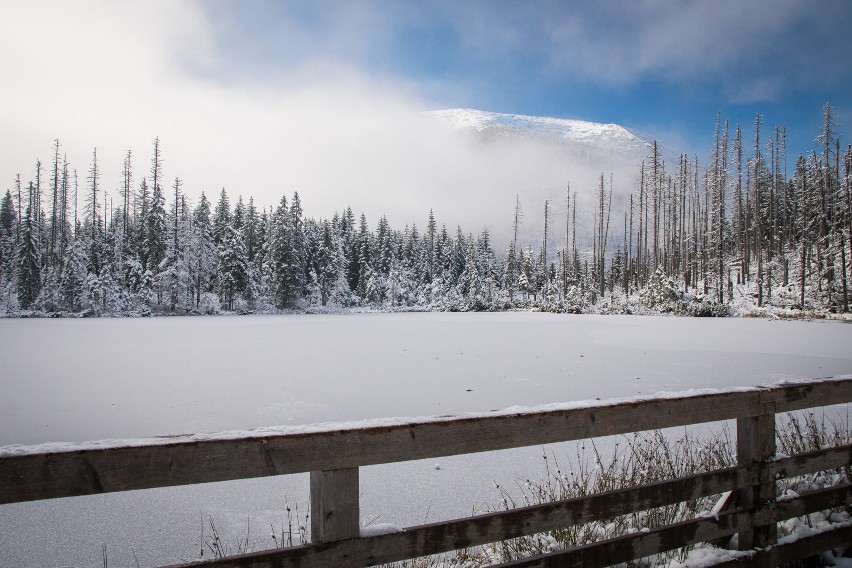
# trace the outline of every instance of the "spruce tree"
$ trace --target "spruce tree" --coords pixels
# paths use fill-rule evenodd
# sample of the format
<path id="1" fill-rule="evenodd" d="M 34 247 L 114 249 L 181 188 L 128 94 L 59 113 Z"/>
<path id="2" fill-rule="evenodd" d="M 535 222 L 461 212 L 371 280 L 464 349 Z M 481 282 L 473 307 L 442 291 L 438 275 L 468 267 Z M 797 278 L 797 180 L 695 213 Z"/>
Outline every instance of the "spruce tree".
<path id="1" fill-rule="evenodd" d="M 27 207 L 24 218 L 18 258 L 17 294 L 19 306 L 24 310 L 29 309 L 38 296 L 41 289 L 42 260 L 38 235 L 34 228 L 34 222 L 30 208 Z"/>
<path id="2" fill-rule="evenodd" d="M 344 256 L 345 275 L 348 289 L 353 291 L 357 289 L 358 285 L 358 278 L 360 270 L 358 233 L 356 232 L 355 221 L 355 217 L 351 207 L 347 207 L 344 212 L 341 218 L 341 230 L 340 228 L 342 253 Z"/>
<path id="3" fill-rule="evenodd" d="M 372 258 L 373 260 L 371 241 L 372 239 L 367 222 L 366 216 L 362 213 L 360 217 L 357 244 L 357 260 L 353 265 L 357 267 L 356 295 L 363 301 L 367 302 L 367 283 L 372 274 Z"/>
<path id="4" fill-rule="evenodd" d="M 378 249 L 378 258 L 375 267 L 382 276 L 386 277 L 389 275 L 391 268 L 394 263 L 394 245 L 390 227 L 386 216 L 382 216 L 378 223 L 376 236 Z"/>
<path id="5" fill-rule="evenodd" d="M 306 262 L 306 251 L 302 217 L 302 209 L 297 191 L 292 197 L 289 213 L 285 219 L 285 245 L 283 250 L 285 257 L 285 268 L 283 277 L 285 285 L 285 305 L 295 308 L 302 298 L 307 277 L 308 266 Z"/>
<path id="6" fill-rule="evenodd" d="M 71 245 L 63 262 L 63 269 L 59 281 L 59 304 L 63 310 L 76 313 L 83 310 L 84 288 L 87 272 L 85 255 L 80 242 L 76 241 Z"/>
<path id="7" fill-rule="evenodd" d="M 333 295 L 337 282 L 339 267 L 338 261 L 332 237 L 332 230 L 329 223 L 325 222 L 322 228 L 322 237 L 318 253 L 316 274 L 319 287 L 321 304 L 325 307 Z"/>
<path id="8" fill-rule="evenodd" d="M 212 234 L 216 245 L 220 245 L 225 235 L 227 227 L 231 224 L 231 214 L 228 196 L 223 186 L 219 200 L 214 211 L 213 218 Z"/>
<path id="9" fill-rule="evenodd" d="M 17 219 L 14 202 L 10 191 L 8 190 L 0 202 L 0 284 L 7 281 L 12 277 L 15 248 L 17 237 Z"/>
<path id="10" fill-rule="evenodd" d="M 244 232 L 246 242 L 248 261 L 253 263 L 260 247 L 261 237 L 260 233 L 261 229 L 260 219 L 254 201 L 253 197 L 250 197 L 248 206 L 246 210 L 246 218 Z"/>
<path id="11" fill-rule="evenodd" d="M 190 236 L 188 265 L 189 264 L 194 296 L 194 306 L 197 310 L 200 306 L 203 293 L 210 292 L 218 258 L 218 254 L 212 234 L 210 203 L 203 192 L 193 214 Z"/>
<path id="12" fill-rule="evenodd" d="M 231 224 L 225 230 L 223 238 L 218 248 L 218 268 L 217 280 L 220 295 L 228 310 L 233 310 L 236 299 L 247 291 L 249 285 L 250 273 L 245 242 L 242 231 Z"/>
<path id="13" fill-rule="evenodd" d="M 144 268 L 148 265 L 147 256 L 145 245 L 147 227 L 146 226 L 150 204 L 150 193 L 148 184 L 146 178 L 142 178 L 139 191 L 136 197 L 136 203 L 133 210 L 138 214 L 134 214 L 134 248 L 138 253 L 141 264 Z"/>
<path id="14" fill-rule="evenodd" d="M 160 184 L 153 186 L 148 214 L 145 220 L 145 227 L 143 247 L 146 263 L 145 268 L 155 275 L 160 271 L 160 266 L 166 256 L 167 244 L 167 223 L 164 198 Z"/>
<path id="15" fill-rule="evenodd" d="M 483 303 L 481 298 L 482 288 L 482 284 L 481 275 L 478 270 L 477 266 L 478 264 L 477 259 L 478 253 L 475 241 L 471 234 L 467 240 L 465 256 L 464 268 L 458 279 L 458 290 L 464 299 L 466 310 L 476 310 L 481 309 Z"/>
<path id="16" fill-rule="evenodd" d="M 502 287 L 508 294 L 508 298 L 511 303 L 514 299 L 514 295 L 517 288 L 518 280 L 517 262 L 514 242 L 510 241 L 506 251 L 501 275 Z"/>
<path id="17" fill-rule="evenodd" d="M 90 274 L 98 275 L 106 262 L 103 237 L 103 220 L 99 213 L 100 207 L 98 192 L 99 186 L 100 172 L 97 157 L 97 148 L 93 150 L 92 164 L 89 171 L 88 181 L 89 185 L 87 198 L 85 207 L 87 216 L 85 221 L 88 225 L 88 229 L 85 233 L 88 257 L 87 264 Z"/>

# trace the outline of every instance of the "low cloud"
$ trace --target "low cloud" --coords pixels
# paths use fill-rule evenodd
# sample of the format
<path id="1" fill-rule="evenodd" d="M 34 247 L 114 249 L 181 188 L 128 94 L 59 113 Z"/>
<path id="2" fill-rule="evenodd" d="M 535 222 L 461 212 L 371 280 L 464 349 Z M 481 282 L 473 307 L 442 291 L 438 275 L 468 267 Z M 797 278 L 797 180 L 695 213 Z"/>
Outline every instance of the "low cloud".
<path id="1" fill-rule="evenodd" d="M 326 218 L 350 205 L 356 213 L 365 212 L 372 226 L 385 213 L 395 227 L 414 222 L 423 228 L 430 209 L 453 231 L 456 224 L 473 233 L 488 225 L 492 232 L 508 234 L 516 193 L 530 209 L 539 209 L 542 199 L 564 199 L 565 185 L 592 196 L 599 172 L 593 166 L 565 163 L 548 148 L 531 142 L 484 148 L 452 135 L 423 113 L 432 106 L 415 95 L 411 83 L 367 75 L 330 57 L 292 70 L 292 76 L 263 78 L 247 72 L 229 81 L 219 74 L 234 63 L 219 51 L 217 30 L 199 4 L 188 2 L 92 3 L 34 2 L 9 5 L 4 11 L 12 15 L 0 27 L 0 75 L 9 78 L 0 115 L 4 151 L 0 156 L 0 174 L 9 189 L 16 172 L 26 181 L 33 178 L 36 157 L 46 165 L 52 158 L 52 140 L 58 137 L 83 185 L 93 150 L 97 146 L 102 187 L 117 204 L 121 165 L 126 152 L 132 149 L 136 187 L 150 169 L 152 139 L 160 137 L 166 186 L 181 177 L 184 190 L 194 202 L 203 190 L 214 203 L 224 186 L 234 204 L 238 196 L 253 196 L 258 206 L 275 206 L 281 197 L 299 191 L 307 215 Z M 539 226 L 538 213 L 529 212 L 528 229 Z M 620 174 L 617 183 L 630 185 L 629 174 Z"/>

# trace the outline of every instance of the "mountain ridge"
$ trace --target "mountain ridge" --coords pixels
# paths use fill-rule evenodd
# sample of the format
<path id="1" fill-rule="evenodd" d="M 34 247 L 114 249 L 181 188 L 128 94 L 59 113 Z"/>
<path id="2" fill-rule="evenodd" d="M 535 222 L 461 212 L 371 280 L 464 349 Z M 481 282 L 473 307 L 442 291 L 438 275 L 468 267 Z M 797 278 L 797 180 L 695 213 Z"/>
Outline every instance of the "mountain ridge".
<path id="1" fill-rule="evenodd" d="M 449 128 L 451 132 L 474 135 L 482 139 L 495 139 L 513 137 L 532 138 L 550 141 L 565 145 L 576 144 L 623 153 L 645 152 L 650 143 L 624 127 L 615 123 L 599 123 L 585 120 L 491 112 L 468 108 L 453 108 L 429 111 L 425 114 Z"/>

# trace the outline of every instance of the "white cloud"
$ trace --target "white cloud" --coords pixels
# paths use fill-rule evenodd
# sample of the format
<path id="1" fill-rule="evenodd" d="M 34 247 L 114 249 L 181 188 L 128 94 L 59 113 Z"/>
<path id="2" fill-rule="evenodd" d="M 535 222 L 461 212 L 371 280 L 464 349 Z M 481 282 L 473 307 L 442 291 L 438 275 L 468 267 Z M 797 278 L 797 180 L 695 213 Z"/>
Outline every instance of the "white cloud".
<path id="1" fill-rule="evenodd" d="M 549 35 L 555 46 L 552 57 L 555 64 L 575 69 L 602 80 L 616 84 L 630 83 L 650 75 L 658 75 L 673 81 L 701 78 L 721 79 L 726 74 L 750 67 L 759 61 L 764 62 L 779 45 L 790 28 L 809 8 L 808 3 L 797 0 L 779 2 L 773 0 L 704 2 L 695 0 L 674 3 L 664 0 L 647 0 L 643 2 L 600 2 L 593 8 L 564 14 L 564 18 L 551 20 L 548 26 Z"/>
<path id="2" fill-rule="evenodd" d="M 490 51 L 498 56 L 527 54 L 526 62 L 540 66 L 540 72 L 560 81 L 573 76 L 579 84 L 593 83 L 614 88 L 627 88 L 648 79 L 686 88 L 698 84 L 718 90 L 733 103 L 762 102 L 782 96 L 786 88 L 804 92 L 845 81 L 849 74 L 852 45 L 846 39 L 851 14 L 846 0 L 826 0 L 817 6 L 806 0 L 721 0 L 709 2 L 698 0 L 645 0 L 634 2 L 604 0 L 588 3 L 542 1 L 519 5 L 494 3 L 489 10 L 477 10 L 459 26 L 466 35 L 464 42 L 481 54 Z"/>
<path id="3" fill-rule="evenodd" d="M 368 76 L 327 56 L 312 65 L 304 64 L 288 77 L 229 76 L 225 71 L 234 63 L 223 56 L 221 28 L 210 22 L 199 3 L 162 1 L 131 3 L 84 1 L 7 3 L 0 32 L 0 76 L 10 78 L 0 96 L 0 137 L 5 151 L 0 154 L 0 189 L 10 188 L 16 172 L 26 181 L 32 177 L 36 157 L 49 162 L 53 138 L 58 138 L 83 183 L 93 148 L 97 146 L 103 186 L 117 202 L 122 160 L 128 149 L 133 150 L 136 185 L 149 171 L 152 139 L 160 137 L 166 186 L 180 176 L 185 191 L 195 200 L 203 190 L 214 203 L 224 186 L 234 203 L 238 195 L 253 196 L 258 205 L 271 206 L 298 189 L 307 215 L 326 218 L 349 204 L 373 224 L 386 213 L 395 227 L 415 221 L 423 227 L 430 208 L 452 229 L 460 222 L 465 230 L 477 232 L 486 224 L 494 231 L 509 230 L 515 194 L 560 195 L 567 179 L 593 187 L 594 174 L 551 167 L 554 158 L 533 145 L 478 151 L 436 129 L 421 113 L 429 106 L 413 94 L 412 84 Z M 375 21 L 367 14 L 363 26 Z"/>

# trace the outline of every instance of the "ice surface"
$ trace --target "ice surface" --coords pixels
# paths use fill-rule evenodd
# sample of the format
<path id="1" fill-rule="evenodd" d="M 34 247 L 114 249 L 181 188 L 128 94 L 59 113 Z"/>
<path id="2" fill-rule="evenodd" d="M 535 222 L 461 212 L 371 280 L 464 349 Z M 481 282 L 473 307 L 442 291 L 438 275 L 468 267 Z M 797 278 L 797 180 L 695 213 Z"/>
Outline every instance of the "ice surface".
<path id="1" fill-rule="evenodd" d="M 794 322 L 734 319 L 690 319 L 625 316 L 563 316 L 548 314 L 508 313 L 504 314 L 360 314 L 356 315 L 70 320 L 0 320 L 2 364 L 0 411 L 0 445 L 160 436 L 408 416 L 436 416 L 704 388 L 736 387 L 849 373 L 852 368 L 852 326 L 836 322 Z"/>
<path id="2" fill-rule="evenodd" d="M 501 314 L 383 314 L 98 320 L 0 320 L 0 446 L 227 432 L 263 428 L 269 431 L 304 428 L 309 424 L 369 421 L 379 423 L 395 416 L 444 416 L 464 413 L 515 412 L 530 406 L 568 404 L 617 397 L 644 397 L 662 391 L 727 388 L 847 374 L 852 370 L 852 325 L 826 322 L 505 313 Z M 250 524 L 254 548 L 274 546 L 268 530 L 286 528 L 287 507 L 307 509 L 307 476 L 300 475 L 0 506 L 0 566 L 100 566 L 101 544 L 107 544 L 111 566 L 135 565 L 134 552 L 143 566 L 197 558 L 208 517 L 213 519 L 224 540 L 235 546 Z M 362 521 L 403 526 L 466 515 L 498 500 L 492 482 L 511 488 L 517 476 L 542 476 L 541 447 L 465 456 L 427 460 L 361 468 Z"/>

